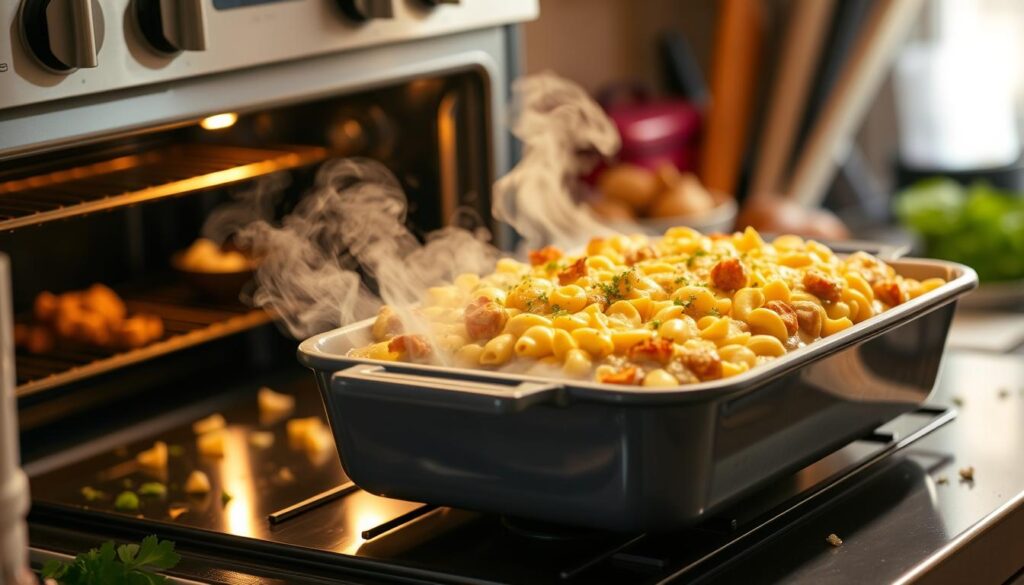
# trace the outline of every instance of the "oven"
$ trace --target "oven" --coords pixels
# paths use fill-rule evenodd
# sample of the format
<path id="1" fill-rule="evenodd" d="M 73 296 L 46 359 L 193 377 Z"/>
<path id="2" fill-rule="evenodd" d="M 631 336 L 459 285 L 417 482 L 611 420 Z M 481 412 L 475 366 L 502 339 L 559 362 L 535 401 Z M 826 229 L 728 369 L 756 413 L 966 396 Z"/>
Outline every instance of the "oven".
<path id="1" fill-rule="evenodd" d="M 0 48 L 0 247 L 12 259 L 14 311 L 27 318 L 38 293 L 78 290 L 103 282 L 124 298 L 129 314 L 139 311 L 161 317 L 165 332 L 151 343 L 127 351 L 63 342 L 48 351 L 18 351 L 17 392 L 25 433 L 93 407 L 146 393 L 150 383 L 190 379 L 216 363 L 218 369 L 272 367 L 276 337 L 266 314 L 232 299 L 213 299 L 179 282 L 168 260 L 198 236 L 207 214 L 240 192 L 274 180 L 288 185 L 275 210 L 286 212 L 324 160 L 336 157 L 368 157 L 384 163 L 400 180 L 410 199 L 410 223 L 423 233 L 469 214 L 487 221 L 491 183 L 509 164 L 509 141 L 501 129 L 510 79 L 518 69 L 513 23 L 535 15 L 535 2 L 317 1 L 91 2 L 6 2 L 0 17 L 11 36 Z"/>
<path id="2" fill-rule="evenodd" d="M 312 379 L 294 358 L 297 341 L 275 326 L 267 312 L 245 301 L 251 282 L 218 294 L 175 269 L 173 258 L 197 239 L 214 211 L 262 189 L 275 191 L 267 214 L 278 219 L 295 206 L 326 160 L 358 156 L 383 163 L 397 178 L 409 199 L 408 224 L 417 235 L 468 219 L 504 238 L 490 215 L 490 185 L 511 166 L 512 140 L 504 129 L 510 84 L 520 69 L 517 24 L 537 16 L 537 0 L 28 0 L 0 5 L 0 251 L 10 259 L 12 309 L 16 326 L 15 382 L 23 463 L 40 498 L 53 483 L 37 479 L 102 451 L 123 446 L 202 409 L 222 409 L 239 395 L 267 385 L 302 396 L 298 408 L 314 415 L 320 408 Z M 145 315 L 159 321 L 160 329 L 136 344 L 60 331 L 60 320 L 42 325 L 35 306 L 44 290 L 60 297 L 99 283 L 122 299 L 126 316 Z M 327 472 L 284 488 L 278 503 L 294 503 L 343 478 L 333 461 Z M 32 521 L 33 544 L 61 550 L 48 528 L 69 529 L 70 523 L 45 520 L 47 505 L 37 498 Z M 224 534 L 245 534 L 237 520 L 224 520 Z M 130 534 L 130 527 L 121 526 L 111 536 Z"/>

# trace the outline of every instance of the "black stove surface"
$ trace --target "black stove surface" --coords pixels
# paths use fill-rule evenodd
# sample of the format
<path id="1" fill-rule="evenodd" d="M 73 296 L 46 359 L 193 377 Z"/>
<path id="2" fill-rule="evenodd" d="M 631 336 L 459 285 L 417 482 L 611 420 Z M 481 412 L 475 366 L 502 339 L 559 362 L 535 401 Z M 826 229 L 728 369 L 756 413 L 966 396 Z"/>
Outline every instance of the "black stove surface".
<path id="1" fill-rule="evenodd" d="M 675 580 L 712 582 L 819 581 L 839 582 L 888 581 L 931 567 L 953 572 L 983 540 L 985 553 L 998 558 L 986 565 L 993 575 L 1017 571 L 1024 563 L 1024 367 L 1021 358 L 952 354 L 932 401 L 942 404 L 963 403 L 958 417 L 951 422 L 939 411 L 904 417 L 789 478 L 776 482 L 700 526 L 668 534 L 627 535 L 586 531 L 378 497 L 357 489 L 344 490 L 333 499 L 316 496 L 348 481 L 332 448 L 314 458 L 288 444 L 283 422 L 261 426 L 256 407 L 255 391 L 262 383 L 299 397 L 295 416 L 322 416 L 323 410 L 311 375 L 304 371 L 289 372 L 223 392 L 209 401 L 164 418 L 138 425 L 150 434 L 119 449 L 97 444 L 91 456 L 36 461 L 29 467 L 33 496 L 33 545 L 72 548 L 67 529 L 96 538 L 132 538 L 151 533 L 175 540 L 184 552 L 202 556 L 181 571 L 196 576 L 196 566 L 261 566 L 310 579 L 341 578 L 364 583 L 383 577 L 425 582 L 531 583 L 653 583 Z M 143 499 L 139 512 L 114 511 L 112 497 L 129 485 L 154 479 L 131 461 L 157 438 L 176 446 L 165 480 L 170 490 L 166 498 Z M 221 411 L 229 424 L 224 458 L 214 460 L 197 455 L 191 421 Z M 195 467 L 208 472 L 214 489 L 205 497 L 186 496 L 181 490 L 186 476 Z M 268 521 L 268 514 L 311 498 L 322 503 L 277 524 Z M 270 449 L 251 447 L 246 437 L 252 429 L 271 430 L 277 439 Z M 80 491 L 84 484 L 107 493 L 105 499 L 86 503 Z M 968 464 L 975 469 L 975 481 L 962 481 L 957 471 Z M 830 532 L 844 539 L 838 548 L 825 543 Z M 244 582 L 224 576 L 219 582 Z M 172 517 L 171 509 L 188 511 Z"/>

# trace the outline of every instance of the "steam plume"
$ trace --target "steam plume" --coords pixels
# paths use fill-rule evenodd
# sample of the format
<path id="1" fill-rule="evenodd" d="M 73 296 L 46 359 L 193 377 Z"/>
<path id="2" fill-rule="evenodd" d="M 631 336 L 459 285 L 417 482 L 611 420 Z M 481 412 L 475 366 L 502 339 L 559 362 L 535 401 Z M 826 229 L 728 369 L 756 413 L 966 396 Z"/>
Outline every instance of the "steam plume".
<path id="1" fill-rule="evenodd" d="M 406 198 L 394 176 L 382 164 L 364 159 L 343 159 L 325 163 L 318 172 L 313 189 L 277 227 L 265 219 L 250 223 L 237 233 L 238 242 L 261 260 L 256 275 L 258 286 L 251 301 L 258 306 L 271 308 L 292 335 L 300 337 L 372 316 L 382 301 L 401 309 L 418 303 L 426 288 L 446 281 L 463 272 L 483 272 L 492 267 L 499 253 L 479 235 L 454 226 L 430 233 L 422 245 L 406 227 Z M 377 283 L 379 298 L 364 285 L 359 271 Z M 408 329 L 416 330 L 414 315 L 402 315 Z M 223 217 L 237 218 L 237 214 L 227 214 Z"/>
<path id="2" fill-rule="evenodd" d="M 279 178 L 258 186 L 238 202 L 212 213 L 203 234 L 220 241 L 233 231 L 239 244 L 260 259 L 252 303 L 270 309 L 293 336 L 300 338 L 374 315 L 382 302 L 395 307 L 407 332 L 430 333 L 412 308 L 420 302 L 426 288 L 449 281 L 462 272 L 488 273 L 501 253 L 490 245 L 487 231 L 449 227 L 430 233 L 421 244 L 406 226 L 407 201 L 396 178 L 383 165 L 366 159 L 345 159 L 324 163 L 316 177 L 314 187 L 278 225 L 271 221 L 275 194 L 286 186 Z M 512 225 L 531 247 L 551 243 L 573 244 L 607 230 L 572 200 L 570 188 L 586 164 L 578 154 L 587 151 L 608 155 L 618 149 L 619 139 L 613 125 L 581 88 L 548 73 L 518 81 L 515 87 L 518 116 L 513 132 L 524 142 L 523 161 L 495 185 L 493 211 L 496 218 Z M 378 295 L 364 284 L 363 275 L 376 284 Z"/>
<path id="3" fill-rule="evenodd" d="M 526 246 L 535 248 L 554 243 L 569 247 L 579 244 L 593 236 L 610 232 L 609 228 L 598 222 L 588 210 L 574 201 L 572 189 L 581 173 L 588 171 L 594 160 L 593 152 L 607 157 L 615 153 L 620 145 L 620 138 L 613 124 L 600 107 L 578 85 L 546 72 L 518 79 L 514 86 L 514 107 L 517 111 L 512 132 L 524 144 L 521 161 L 495 184 L 492 211 L 496 219 L 508 223 L 524 238 Z"/>

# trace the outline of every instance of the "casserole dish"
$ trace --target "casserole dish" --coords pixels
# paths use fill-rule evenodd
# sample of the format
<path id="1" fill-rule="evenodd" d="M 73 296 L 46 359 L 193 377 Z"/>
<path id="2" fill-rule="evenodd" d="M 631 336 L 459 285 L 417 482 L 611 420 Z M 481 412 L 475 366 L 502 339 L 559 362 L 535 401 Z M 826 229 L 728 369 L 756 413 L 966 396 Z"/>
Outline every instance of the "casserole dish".
<path id="1" fill-rule="evenodd" d="M 368 360 L 345 356 L 348 351 L 369 341 L 372 319 L 314 336 L 299 344 L 298 359 L 315 372 L 344 468 L 354 482 L 367 491 L 384 496 L 587 527 L 621 531 L 667 530 L 694 523 L 777 476 L 795 471 L 923 403 L 934 387 L 957 298 L 977 286 L 977 275 L 967 266 L 934 260 L 904 259 L 889 262 L 902 276 L 919 279 L 942 277 L 946 284 L 854 326 L 733 377 L 677 387 L 647 388 L 517 375 L 471 369 Z"/>

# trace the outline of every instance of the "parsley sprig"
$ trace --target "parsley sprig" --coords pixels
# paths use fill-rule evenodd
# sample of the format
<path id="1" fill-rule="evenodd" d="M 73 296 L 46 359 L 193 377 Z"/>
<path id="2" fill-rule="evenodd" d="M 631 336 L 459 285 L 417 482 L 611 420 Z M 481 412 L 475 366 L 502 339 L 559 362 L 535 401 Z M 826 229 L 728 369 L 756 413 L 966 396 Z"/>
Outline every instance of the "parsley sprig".
<path id="1" fill-rule="evenodd" d="M 144 538 L 140 544 L 126 544 L 115 547 L 113 542 L 107 541 L 99 547 L 78 555 L 70 562 L 55 560 L 48 561 L 43 567 L 42 577 L 52 579 L 63 585 L 162 585 L 170 582 L 167 577 L 151 571 L 171 569 L 180 561 L 180 555 L 174 552 L 174 543 L 170 541 L 160 541 L 154 534 Z"/>

